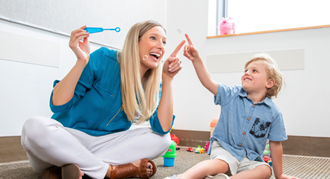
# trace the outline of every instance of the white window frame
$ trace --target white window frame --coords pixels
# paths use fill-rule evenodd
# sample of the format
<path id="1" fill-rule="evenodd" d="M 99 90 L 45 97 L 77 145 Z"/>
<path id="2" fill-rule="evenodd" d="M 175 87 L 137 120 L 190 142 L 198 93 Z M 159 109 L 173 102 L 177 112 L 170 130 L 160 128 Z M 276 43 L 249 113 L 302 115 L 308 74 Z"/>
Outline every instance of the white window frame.
<path id="1" fill-rule="evenodd" d="M 220 35 L 219 27 L 221 19 L 223 18 L 227 18 L 228 16 L 228 0 L 217 0 L 216 11 L 217 15 L 216 13 L 216 35 Z"/>

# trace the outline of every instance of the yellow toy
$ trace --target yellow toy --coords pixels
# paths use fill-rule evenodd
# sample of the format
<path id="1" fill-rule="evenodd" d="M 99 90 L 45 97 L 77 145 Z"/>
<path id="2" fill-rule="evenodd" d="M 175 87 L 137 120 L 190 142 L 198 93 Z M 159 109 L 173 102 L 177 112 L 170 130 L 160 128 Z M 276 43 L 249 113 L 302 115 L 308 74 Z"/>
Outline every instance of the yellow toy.
<path id="1" fill-rule="evenodd" d="M 204 148 L 199 145 L 198 146 L 195 150 L 195 153 L 204 153 Z"/>

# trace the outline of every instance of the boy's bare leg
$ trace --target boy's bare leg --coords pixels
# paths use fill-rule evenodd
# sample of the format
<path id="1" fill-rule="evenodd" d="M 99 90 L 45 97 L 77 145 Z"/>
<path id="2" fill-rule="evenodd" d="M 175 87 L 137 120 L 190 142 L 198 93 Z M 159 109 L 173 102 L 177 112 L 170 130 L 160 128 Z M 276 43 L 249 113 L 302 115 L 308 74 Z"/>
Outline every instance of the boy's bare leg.
<path id="1" fill-rule="evenodd" d="M 265 165 L 260 165 L 255 168 L 251 170 L 249 170 L 243 171 L 235 175 L 230 177 L 230 179 L 243 179 L 241 178 L 248 179 L 269 179 L 271 176 L 271 172 L 272 174 L 270 167 Z"/>
<path id="2" fill-rule="evenodd" d="M 212 159 L 214 160 L 206 160 L 199 163 L 194 166 L 188 170 L 184 173 L 177 176 L 178 178 L 183 179 L 202 179 L 208 175 L 215 175 L 219 173 L 225 173 L 228 171 L 229 167 L 227 163 L 225 161 L 217 159 Z"/>

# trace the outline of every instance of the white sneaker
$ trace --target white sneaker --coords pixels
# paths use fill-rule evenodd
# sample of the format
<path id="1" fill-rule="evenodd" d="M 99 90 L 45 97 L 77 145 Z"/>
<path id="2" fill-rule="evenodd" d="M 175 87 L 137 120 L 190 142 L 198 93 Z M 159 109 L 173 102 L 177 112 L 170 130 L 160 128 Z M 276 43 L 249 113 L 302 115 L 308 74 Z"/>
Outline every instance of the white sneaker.
<path id="1" fill-rule="evenodd" d="M 209 175 L 203 179 L 230 179 L 228 176 L 228 175 L 221 173 L 218 174 L 214 176 Z"/>

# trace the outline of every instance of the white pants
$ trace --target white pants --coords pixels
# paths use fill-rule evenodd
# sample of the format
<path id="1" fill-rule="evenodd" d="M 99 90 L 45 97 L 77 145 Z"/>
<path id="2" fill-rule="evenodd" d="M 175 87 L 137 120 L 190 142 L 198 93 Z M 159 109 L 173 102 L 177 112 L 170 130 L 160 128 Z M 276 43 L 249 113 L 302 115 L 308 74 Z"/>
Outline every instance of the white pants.
<path id="1" fill-rule="evenodd" d="M 127 164 L 144 158 L 153 159 L 161 156 L 165 153 L 171 143 L 170 134 L 162 135 L 156 133 L 149 127 L 138 128 L 121 132 L 95 137 L 75 129 L 67 128 L 57 121 L 47 117 L 41 117 L 39 116 L 28 119 L 23 126 L 21 141 L 22 145 L 26 152 L 32 166 L 37 172 L 41 172 L 52 166 L 62 166 L 66 164 L 77 164 L 84 173 L 93 178 L 104 178 L 110 164 L 115 165 Z"/>

